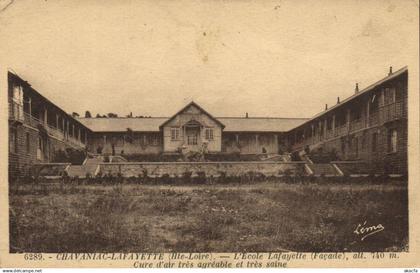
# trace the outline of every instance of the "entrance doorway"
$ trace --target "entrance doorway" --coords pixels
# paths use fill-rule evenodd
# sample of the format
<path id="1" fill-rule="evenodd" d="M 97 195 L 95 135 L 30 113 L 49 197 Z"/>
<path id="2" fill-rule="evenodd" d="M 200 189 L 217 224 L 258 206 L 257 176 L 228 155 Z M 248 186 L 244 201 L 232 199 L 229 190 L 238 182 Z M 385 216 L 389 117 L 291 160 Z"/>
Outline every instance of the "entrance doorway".
<path id="1" fill-rule="evenodd" d="M 195 152 L 199 151 L 199 150 L 201 143 L 201 139 L 200 135 L 201 131 L 201 124 L 195 121 L 196 122 L 191 121 L 184 125 L 185 135 L 184 143 L 187 151 L 195 151 Z"/>

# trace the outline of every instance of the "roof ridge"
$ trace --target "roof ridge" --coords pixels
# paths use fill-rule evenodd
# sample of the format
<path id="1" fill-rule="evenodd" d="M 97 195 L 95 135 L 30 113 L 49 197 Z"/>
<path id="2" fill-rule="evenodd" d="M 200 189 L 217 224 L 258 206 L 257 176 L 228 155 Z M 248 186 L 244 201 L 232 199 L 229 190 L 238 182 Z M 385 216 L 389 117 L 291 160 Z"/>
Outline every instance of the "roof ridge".
<path id="1" fill-rule="evenodd" d="M 257 117 L 214 117 L 219 119 L 221 118 L 238 119 L 311 119 L 309 118 L 293 117 L 259 117 L 255 116 Z"/>
<path id="2" fill-rule="evenodd" d="M 217 118 L 223 118 L 242 119 L 254 119 L 258 118 L 277 119 L 308 119 L 310 118 L 302 117 L 275 117 L 267 116 L 269 117 L 259 116 L 248 117 L 230 116 L 223 116 L 221 117 L 214 117 Z M 168 117 L 159 116 L 143 117 L 122 117 L 124 116 L 118 117 L 103 117 L 105 118 L 93 116 L 94 117 L 86 117 L 80 116 L 82 117 L 78 117 L 78 119 L 140 119 L 159 118 L 170 118 Z"/>
<path id="3" fill-rule="evenodd" d="M 347 97 L 340 102 L 336 104 L 333 105 L 327 109 L 323 111 L 317 113 L 310 118 L 310 120 L 311 120 L 315 119 L 332 110 L 342 106 L 343 105 L 349 102 L 363 94 L 365 94 L 370 91 L 371 91 L 378 86 L 385 83 L 389 80 L 391 80 L 401 75 L 406 72 L 408 72 L 408 66 L 403 66 L 403 67 L 379 80 L 376 81 L 371 84 L 370 84 L 358 92 L 351 95 Z"/>
<path id="4" fill-rule="evenodd" d="M 94 116 L 96 117 L 78 117 L 78 119 L 146 119 L 161 118 L 159 119 L 170 118 L 168 117 L 146 117 L 148 116 L 140 117 L 98 117 Z"/>

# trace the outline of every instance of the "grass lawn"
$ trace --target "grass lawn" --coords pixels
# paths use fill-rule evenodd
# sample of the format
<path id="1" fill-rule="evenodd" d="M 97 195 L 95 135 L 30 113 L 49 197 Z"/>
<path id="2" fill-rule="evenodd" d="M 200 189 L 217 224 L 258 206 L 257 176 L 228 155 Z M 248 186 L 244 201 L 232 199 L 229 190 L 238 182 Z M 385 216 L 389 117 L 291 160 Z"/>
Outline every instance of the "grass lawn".
<path id="1" fill-rule="evenodd" d="M 406 251 L 408 246 L 408 207 L 406 182 L 376 183 L 330 183 L 290 184 L 272 181 L 251 184 L 203 185 L 148 185 L 126 184 L 119 186 L 50 184 L 45 186 L 12 185 L 10 192 L 10 252 L 208 252 L 307 251 Z M 360 235 L 353 233 L 357 225 L 366 222 L 365 226 L 382 225 L 385 229 L 362 240 Z"/>

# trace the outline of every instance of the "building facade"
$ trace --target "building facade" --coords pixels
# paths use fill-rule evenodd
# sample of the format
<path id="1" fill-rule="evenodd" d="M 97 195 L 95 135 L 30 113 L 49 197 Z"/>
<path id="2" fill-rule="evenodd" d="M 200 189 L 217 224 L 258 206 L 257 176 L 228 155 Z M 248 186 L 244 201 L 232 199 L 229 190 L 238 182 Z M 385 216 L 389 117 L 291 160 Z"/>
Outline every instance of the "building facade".
<path id="1" fill-rule="evenodd" d="M 343 101 L 337 100 L 337 104 L 288 132 L 288 144 L 293 151 L 297 151 L 302 154 L 316 151 L 333 154 L 337 161 L 361 161 L 371 166 L 376 172 L 397 173 L 407 173 L 407 154 L 408 124 L 407 120 L 408 108 L 408 92 L 407 88 L 408 78 L 408 71 L 406 67 L 394 73 L 390 72 L 387 77 L 360 91 L 356 85 L 355 94 Z"/>
<path id="2" fill-rule="evenodd" d="M 317 154 L 330 154 L 329 160 L 364 162 L 373 166 L 377 172 L 400 173 L 407 173 L 407 84 L 408 72 L 407 68 L 402 68 L 368 87 L 363 90 L 356 89 L 354 95 L 342 101 L 309 119 L 291 118 L 225 117 L 215 117 L 193 101 L 171 117 L 145 118 L 87 118 L 73 117 L 44 97 L 21 78 L 10 72 L 8 73 L 9 123 L 9 170 L 12 175 L 24 174 L 30 166 L 37 163 L 60 162 L 70 158 L 71 154 L 84 153 L 127 156 L 138 155 L 178 154 L 190 153 L 256 155 L 297 154 L 296 160 L 317 160 Z"/>
<path id="3" fill-rule="evenodd" d="M 181 153 L 196 152 L 238 154 L 246 155 L 259 154 L 278 154 L 287 150 L 285 146 L 285 132 L 308 119 L 278 118 L 250 118 L 214 117 L 194 102 L 191 102 L 170 118 L 79 118 L 80 122 L 93 131 L 88 141 L 88 147 L 91 152 L 110 155 L 123 154 L 121 155 L 138 154 Z"/>
<path id="4" fill-rule="evenodd" d="M 25 81 L 16 75 L 8 72 L 9 136 L 9 175 L 14 176 L 25 175 L 33 164 L 44 163 L 61 161 L 72 155 L 83 152 L 87 147 L 87 141 L 91 131 L 79 121 L 66 113 L 59 107 L 54 104 L 34 89 Z"/>

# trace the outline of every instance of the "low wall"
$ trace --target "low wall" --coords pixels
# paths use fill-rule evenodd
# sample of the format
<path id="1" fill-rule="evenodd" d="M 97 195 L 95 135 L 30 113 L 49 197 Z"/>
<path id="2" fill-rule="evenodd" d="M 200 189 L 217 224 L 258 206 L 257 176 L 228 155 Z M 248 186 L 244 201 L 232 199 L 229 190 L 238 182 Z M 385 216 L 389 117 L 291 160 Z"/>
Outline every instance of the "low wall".
<path id="1" fill-rule="evenodd" d="M 223 172 L 227 176 L 240 176 L 250 172 L 254 172 L 266 175 L 267 176 L 280 176 L 287 173 L 292 174 L 304 174 L 304 162 L 263 162 L 260 161 L 256 162 L 146 162 L 102 163 L 100 165 L 100 172 L 104 175 L 109 174 L 116 175 L 120 173 L 123 177 L 136 177 L 141 176 L 145 171 L 149 177 L 159 177 L 165 174 L 167 174 L 172 177 L 180 177 L 186 172 L 192 172 L 191 176 L 197 176 L 199 172 L 204 172 L 206 176 L 219 177 Z"/>

